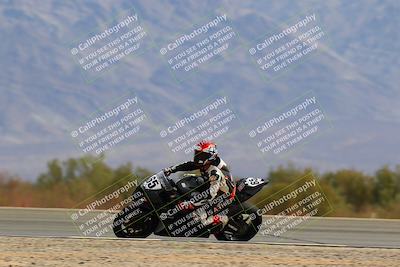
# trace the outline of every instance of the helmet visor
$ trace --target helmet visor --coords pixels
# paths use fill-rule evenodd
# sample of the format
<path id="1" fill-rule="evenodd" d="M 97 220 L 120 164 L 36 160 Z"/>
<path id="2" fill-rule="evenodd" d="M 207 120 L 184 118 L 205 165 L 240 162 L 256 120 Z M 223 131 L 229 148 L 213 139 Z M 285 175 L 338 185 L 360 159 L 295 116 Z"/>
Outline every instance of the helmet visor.
<path id="1" fill-rule="evenodd" d="M 203 152 L 195 150 L 194 153 L 194 162 L 198 164 L 204 164 L 211 156 L 211 154 L 206 152 Z"/>

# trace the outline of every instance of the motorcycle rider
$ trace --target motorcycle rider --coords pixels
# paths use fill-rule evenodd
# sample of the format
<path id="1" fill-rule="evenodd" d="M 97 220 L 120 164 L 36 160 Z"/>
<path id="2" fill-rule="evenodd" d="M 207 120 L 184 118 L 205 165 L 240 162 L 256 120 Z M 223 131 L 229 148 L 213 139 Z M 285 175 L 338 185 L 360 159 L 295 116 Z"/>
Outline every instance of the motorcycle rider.
<path id="1" fill-rule="evenodd" d="M 201 176 L 207 179 L 210 183 L 209 197 L 207 201 L 202 200 L 196 203 L 187 201 L 180 204 L 189 209 L 194 209 L 194 207 L 200 207 L 210 202 L 221 193 L 230 194 L 230 199 L 234 198 L 236 189 L 235 184 L 226 163 L 219 157 L 216 144 L 210 141 L 201 141 L 194 147 L 194 156 L 193 161 L 189 161 L 176 165 L 164 169 L 164 174 L 168 176 L 173 173 L 180 171 L 187 171 L 200 170 Z M 205 216 L 201 216 L 203 223 L 207 225 L 211 223 L 215 225 L 221 223 L 223 228 L 228 221 L 228 217 L 225 215 L 214 215 L 204 219 Z"/>

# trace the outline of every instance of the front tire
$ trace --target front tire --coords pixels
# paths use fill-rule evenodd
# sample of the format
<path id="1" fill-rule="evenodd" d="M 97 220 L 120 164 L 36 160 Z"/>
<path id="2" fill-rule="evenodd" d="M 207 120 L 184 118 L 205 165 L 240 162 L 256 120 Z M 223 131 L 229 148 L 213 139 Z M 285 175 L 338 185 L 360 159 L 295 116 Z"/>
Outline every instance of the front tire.
<path id="1" fill-rule="evenodd" d="M 214 233 L 215 239 L 223 241 L 248 241 L 252 239 L 258 232 L 262 223 L 262 217 L 257 214 L 257 208 L 249 206 L 248 204 L 243 205 L 244 211 L 241 213 L 230 218 L 227 224 L 221 232 Z"/>
<path id="2" fill-rule="evenodd" d="M 149 210 L 143 207 L 139 207 L 133 210 L 125 208 L 118 213 L 114 220 L 113 225 L 113 229 L 114 233 L 117 237 L 124 238 L 145 238 L 152 234 L 156 227 L 158 222 L 154 212 L 150 213 Z"/>

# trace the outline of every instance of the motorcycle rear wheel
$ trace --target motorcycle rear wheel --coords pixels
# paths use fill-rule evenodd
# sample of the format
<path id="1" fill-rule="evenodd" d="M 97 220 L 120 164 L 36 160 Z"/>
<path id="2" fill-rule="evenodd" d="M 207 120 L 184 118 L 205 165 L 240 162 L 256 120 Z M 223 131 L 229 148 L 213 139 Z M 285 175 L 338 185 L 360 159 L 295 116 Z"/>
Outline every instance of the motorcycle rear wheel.
<path id="1" fill-rule="evenodd" d="M 243 205 L 244 211 L 241 213 L 230 218 L 228 223 L 223 230 L 214 234 L 215 238 L 222 241 L 248 241 L 252 239 L 257 233 L 262 223 L 262 217 L 257 214 L 257 208 L 249 206 L 248 204 Z M 250 220 L 249 216 L 253 217 L 250 223 L 245 222 Z M 232 232 L 232 228 L 230 226 L 238 229 Z"/>

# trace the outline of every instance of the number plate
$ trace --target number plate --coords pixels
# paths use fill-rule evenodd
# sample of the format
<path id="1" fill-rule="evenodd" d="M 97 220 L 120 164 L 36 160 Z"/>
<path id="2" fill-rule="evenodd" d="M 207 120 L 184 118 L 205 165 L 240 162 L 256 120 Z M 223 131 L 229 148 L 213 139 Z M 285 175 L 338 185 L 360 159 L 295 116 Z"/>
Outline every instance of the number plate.
<path id="1" fill-rule="evenodd" d="M 158 190 L 162 189 L 161 183 L 156 175 L 154 175 L 145 181 L 143 185 L 145 189 L 150 190 Z"/>
<path id="2" fill-rule="evenodd" d="M 259 185 L 264 183 L 264 180 L 260 178 L 259 178 L 250 177 L 245 180 L 245 185 L 252 187 L 255 187 Z"/>

